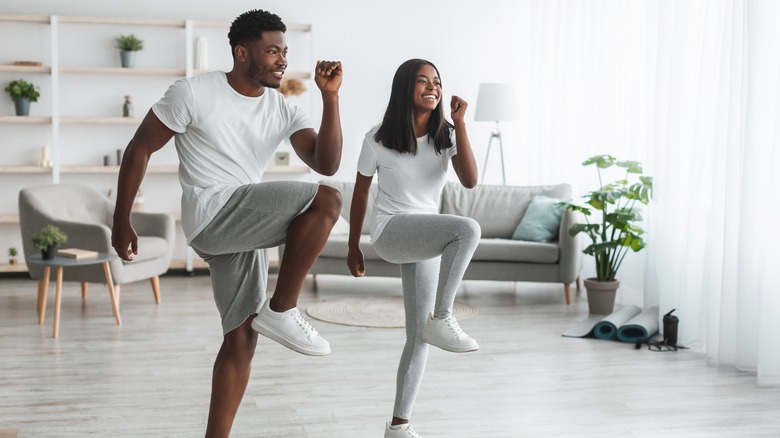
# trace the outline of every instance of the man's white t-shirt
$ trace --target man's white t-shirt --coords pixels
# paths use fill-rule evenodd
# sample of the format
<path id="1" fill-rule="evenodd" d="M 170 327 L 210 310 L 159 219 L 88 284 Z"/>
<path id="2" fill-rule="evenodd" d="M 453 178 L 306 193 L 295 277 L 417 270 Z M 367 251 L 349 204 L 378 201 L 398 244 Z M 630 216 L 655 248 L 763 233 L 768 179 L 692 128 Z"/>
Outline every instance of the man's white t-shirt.
<path id="1" fill-rule="evenodd" d="M 236 92 L 228 83 L 225 72 L 213 72 L 204 75 L 177 80 L 152 108 L 155 115 L 169 128 L 175 132 L 175 144 L 180 162 L 178 174 L 183 191 L 181 204 L 183 229 L 188 243 L 212 220 L 239 186 L 260 182 L 265 168 L 278 145 L 300 129 L 313 128 L 310 117 L 299 107 L 288 102 L 281 93 L 268 87 L 260 97 L 247 97 Z"/>
<path id="2" fill-rule="evenodd" d="M 378 181 L 378 191 L 374 207 L 371 228 L 371 242 L 376 241 L 393 215 L 408 213 L 439 214 L 441 193 L 445 183 L 450 159 L 457 154 L 454 131 L 451 132 L 453 147 L 443 150 L 441 154 L 436 153 L 433 141 L 426 136 L 417 138 L 417 154 L 403 153 L 387 148 L 375 140 L 374 136 L 381 125 L 377 125 L 366 134 L 358 161 L 357 171 L 364 176 L 373 176 L 376 172 Z"/>

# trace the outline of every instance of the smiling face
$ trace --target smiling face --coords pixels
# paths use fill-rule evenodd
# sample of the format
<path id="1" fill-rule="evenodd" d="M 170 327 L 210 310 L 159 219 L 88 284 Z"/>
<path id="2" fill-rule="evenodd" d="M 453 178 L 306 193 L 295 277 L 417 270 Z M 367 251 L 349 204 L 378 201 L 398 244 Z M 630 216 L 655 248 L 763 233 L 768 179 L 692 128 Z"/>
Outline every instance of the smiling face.
<path id="1" fill-rule="evenodd" d="M 421 67 L 416 78 L 413 94 L 413 106 L 416 111 L 433 111 L 441 101 L 441 82 L 436 70 L 432 65 L 426 64 Z"/>
<path id="2" fill-rule="evenodd" d="M 251 82 L 257 87 L 279 88 L 284 72 L 287 67 L 287 47 L 284 33 L 280 31 L 266 31 L 262 33 L 262 38 L 237 47 L 237 60 L 243 61 L 246 79 Z"/>

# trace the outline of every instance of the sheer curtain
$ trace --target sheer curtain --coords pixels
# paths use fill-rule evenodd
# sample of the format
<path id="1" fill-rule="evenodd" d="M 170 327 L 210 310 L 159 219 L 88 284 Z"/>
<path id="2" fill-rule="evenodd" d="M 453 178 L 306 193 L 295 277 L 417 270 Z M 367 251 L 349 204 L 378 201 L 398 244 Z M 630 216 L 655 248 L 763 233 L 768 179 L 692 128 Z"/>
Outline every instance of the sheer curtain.
<path id="1" fill-rule="evenodd" d="M 656 180 L 656 194 L 650 213 L 645 299 L 648 304 L 659 305 L 663 313 L 675 308 L 680 320 L 680 340 L 720 362 L 731 364 L 741 370 L 756 371 L 760 383 L 780 383 L 780 351 L 774 338 L 780 331 L 780 301 L 768 278 L 771 271 L 780 271 L 778 238 L 772 223 L 778 209 L 772 195 L 778 194 L 778 164 L 779 82 L 778 5 L 771 1 L 659 2 L 656 40 L 657 72 L 650 87 L 654 92 L 652 142 L 652 158 Z"/>
<path id="2" fill-rule="evenodd" d="M 593 171 L 578 164 L 591 155 L 604 153 L 645 162 L 646 173 L 655 177 L 655 198 L 646 212 L 647 250 L 628 256 L 620 274 L 619 302 L 659 306 L 663 313 L 673 310 L 680 319 L 679 340 L 716 361 L 757 373 L 759 383 L 780 384 L 780 349 L 775 338 L 780 332 L 780 286 L 773 287 L 771 273 L 780 272 L 780 232 L 774 222 L 780 218 L 780 132 L 780 2 L 769 0 L 535 1 L 523 5 L 525 32 L 519 55 L 528 60 L 521 72 L 521 101 L 529 103 L 514 134 L 528 147 L 509 151 L 509 160 L 526 165 L 508 179 L 513 184 L 571 182 L 577 195 L 595 187 Z M 585 276 L 593 272 L 592 260 L 585 259 Z"/>

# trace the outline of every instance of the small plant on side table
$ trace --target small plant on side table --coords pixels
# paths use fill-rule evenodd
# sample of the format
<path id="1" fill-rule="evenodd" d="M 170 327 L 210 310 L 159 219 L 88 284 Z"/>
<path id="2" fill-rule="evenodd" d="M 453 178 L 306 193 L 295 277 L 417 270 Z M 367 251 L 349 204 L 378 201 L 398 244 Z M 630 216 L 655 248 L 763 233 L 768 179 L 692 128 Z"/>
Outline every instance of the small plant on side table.
<path id="1" fill-rule="evenodd" d="M 54 225 L 48 225 L 35 234 L 34 234 L 32 238 L 34 246 L 42 251 L 42 258 L 46 260 L 52 259 L 54 255 L 57 246 L 67 242 L 67 235 Z"/>

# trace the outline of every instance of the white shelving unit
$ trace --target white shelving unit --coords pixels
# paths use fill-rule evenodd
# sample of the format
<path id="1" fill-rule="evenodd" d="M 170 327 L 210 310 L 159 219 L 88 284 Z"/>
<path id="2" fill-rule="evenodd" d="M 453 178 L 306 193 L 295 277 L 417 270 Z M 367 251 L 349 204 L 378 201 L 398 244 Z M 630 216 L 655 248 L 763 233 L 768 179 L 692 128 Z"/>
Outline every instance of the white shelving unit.
<path id="1" fill-rule="evenodd" d="M 0 191 L 4 200 L 0 205 L 0 243 L 0 254 L 6 253 L 9 246 L 16 246 L 20 251 L 18 217 L 16 201 L 18 190 L 26 186 L 45 183 L 76 182 L 88 185 L 104 185 L 107 181 L 115 188 L 119 166 L 114 164 L 117 151 L 125 146 L 146 111 L 176 78 L 231 68 L 232 63 L 225 36 L 230 25 L 228 21 L 173 19 L 146 19 L 76 16 L 0 15 L 0 26 L 7 28 L 37 26 L 37 37 L 19 43 L 16 52 L 0 53 L 0 85 L 22 78 L 41 87 L 41 100 L 32 106 L 32 116 L 14 116 L 11 104 L 0 108 Z M 156 196 L 176 196 L 175 204 L 168 200 L 158 200 L 159 208 L 146 208 L 160 212 L 170 205 L 177 205 L 180 191 L 176 177 L 178 166 L 173 148 L 169 146 L 166 153 L 156 153 L 147 171 L 146 181 L 166 189 L 143 190 L 147 201 L 154 201 Z M 118 67 L 118 50 L 113 47 L 115 36 L 137 32 L 145 41 L 144 52 L 150 52 L 147 65 L 139 62 L 135 68 Z M 308 51 L 299 61 L 290 60 L 290 68 L 284 77 L 309 81 L 311 77 L 311 25 L 289 23 L 287 35 L 299 34 L 308 39 Z M 224 48 L 210 52 L 209 70 L 194 69 L 194 47 L 196 38 L 203 36 L 213 41 L 224 40 Z M 311 179 L 309 169 L 301 164 L 267 168 L 269 179 Z M 121 102 L 111 95 L 121 96 L 132 93 L 137 117 L 121 117 Z M 192 268 L 199 265 L 185 248 L 185 256 L 173 261 L 171 266 Z M 42 146 L 49 148 L 51 168 L 36 165 Z M 3 257 L 0 261 L 0 272 L 26 271 L 23 263 L 11 267 Z M 30 57 L 43 65 L 11 65 L 15 61 L 30 61 Z M 113 165 L 101 166 L 103 155 L 110 156 Z M 168 211 L 178 218 L 178 211 Z M 136 102 L 136 93 L 143 99 Z"/>

